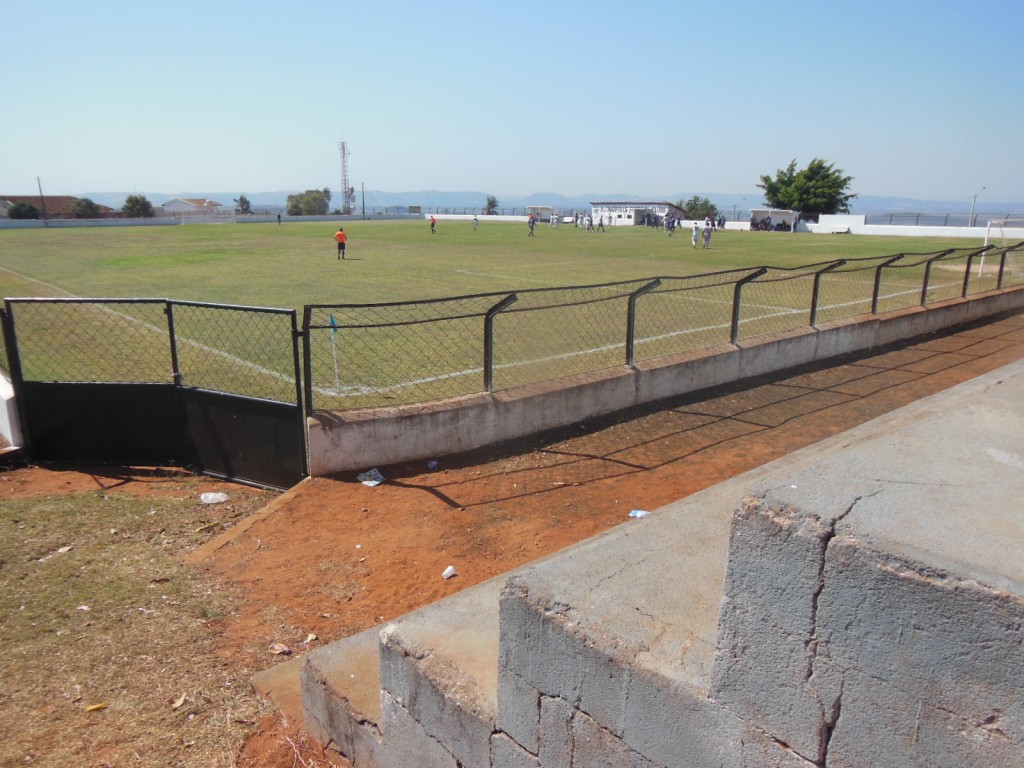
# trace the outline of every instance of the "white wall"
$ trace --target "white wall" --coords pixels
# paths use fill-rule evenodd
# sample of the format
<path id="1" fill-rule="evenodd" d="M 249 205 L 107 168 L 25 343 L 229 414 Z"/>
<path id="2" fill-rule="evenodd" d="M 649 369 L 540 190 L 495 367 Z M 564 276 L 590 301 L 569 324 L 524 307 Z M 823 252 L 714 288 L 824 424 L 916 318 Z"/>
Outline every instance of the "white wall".
<path id="1" fill-rule="evenodd" d="M 21 446 L 23 441 L 13 388 L 6 376 L 0 375 L 0 433 L 11 446 Z"/>
<path id="2" fill-rule="evenodd" d="M 827 234 L 847 230 L 850 234 L 891 236 L 969 238 L 985 239 L 987 226 L 964 227 L 900 225 L 870 225 L 865 223 L 866 215 L 846 214 L 836 215 L 821 215 L 817 224 L 811 223 L 806 224 L 808 231 L 818 234 Z M 998 238 L 1024 239 L 1024 228 L 1007 228 L 990 236 Z"/>

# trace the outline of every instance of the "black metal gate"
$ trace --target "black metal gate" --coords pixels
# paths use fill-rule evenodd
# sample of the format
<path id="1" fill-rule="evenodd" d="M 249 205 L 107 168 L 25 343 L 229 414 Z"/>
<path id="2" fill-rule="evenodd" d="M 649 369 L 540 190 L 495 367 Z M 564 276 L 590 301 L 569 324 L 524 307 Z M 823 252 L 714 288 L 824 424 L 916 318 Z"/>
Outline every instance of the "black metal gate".
<path id="1" fill-rule="evenodd" d="M 210 475 L 276 488 L 288 488 L 307 475 L 306 445 L 295 311 L 165 300 L 91 299 L 8 299 L 4 310 L 4 339 L 26 450 L 34 460 L 72 463 L 107 463 L 188 466 Z"/>

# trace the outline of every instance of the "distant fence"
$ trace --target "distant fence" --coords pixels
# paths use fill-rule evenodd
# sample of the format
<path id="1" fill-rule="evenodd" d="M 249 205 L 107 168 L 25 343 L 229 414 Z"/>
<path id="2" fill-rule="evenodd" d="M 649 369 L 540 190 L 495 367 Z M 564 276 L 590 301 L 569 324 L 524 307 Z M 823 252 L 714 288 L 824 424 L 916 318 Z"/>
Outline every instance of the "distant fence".
<path id="1" fill-rule="evenodd" d="M 500 390 L 625 365 L 859 315 L 892 311 L 1024 284 L 1024 243 L 1004 248 L 964 248 L 819 263 L 791 269 L 760 267 L 685 277 L 658 277 L 596 285 L 486 293 L 424 301 L 371 304 L 306 305 L 303 318 L 304 358 L 307 412 L 401 405 Z"/>
<path id="2" fill-rule="evenodd" d="M 878 225 L 893 225 L 914 226 L 971 227 L 984 226 L 990 221 L 1019 221 L 1024 217 L 1023 213 L 985 212 L 978 211 L 973 213 L 899 212 L 878 212 L 865 214 L 865 224 Z"/>

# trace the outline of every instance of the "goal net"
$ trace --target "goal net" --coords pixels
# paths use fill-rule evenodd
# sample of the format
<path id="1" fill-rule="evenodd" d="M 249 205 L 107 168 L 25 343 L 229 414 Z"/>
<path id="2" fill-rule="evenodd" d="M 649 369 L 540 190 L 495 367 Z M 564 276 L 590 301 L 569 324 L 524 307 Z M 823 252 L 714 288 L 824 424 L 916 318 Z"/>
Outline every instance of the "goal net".
<path id="1" fill-rule="evenodd" d="M 1012 245 L 1024 240 L 1024 218 L 1008 218 L 988 220 L 986 228 L 985 245 L 992 244 L 1001 247 Z"/>

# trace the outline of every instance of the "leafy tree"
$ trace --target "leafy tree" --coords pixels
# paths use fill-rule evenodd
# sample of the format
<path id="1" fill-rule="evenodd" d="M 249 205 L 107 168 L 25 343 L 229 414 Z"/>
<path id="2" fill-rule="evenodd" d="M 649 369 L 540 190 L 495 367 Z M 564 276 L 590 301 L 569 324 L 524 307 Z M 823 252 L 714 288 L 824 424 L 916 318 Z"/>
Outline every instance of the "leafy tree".
<path id="1" fill-rule="evenodd" d="M 700 220 L 708 218 L 713 220 L 717 219 L 719 212 L 716 205 L 707 198 L 695 195 L 687 201 L 678 201 L 677 206 L 683 210 L 685 219 Z"/>
<path id="2" fill-rule="evenodd" d="M 8 212 L 9 219 L 39 219 L 39 214 L 36 208 L 32 205 L 26 202 L 16 202 L 9 207 Z"/>
<path id="3" fill-rule="evenodd" d="M 291 216 L 312 215 L 325 215 L 329 212 L 330 192 L 327 187 L 322 190 L 307 190 L 302 193 L 287 196 L 286 208 L 287 214 Z"/>
<path id="4" fill-rule="evenodd" d="M 134 194 L 128 195 L 122 208 L 122 215 L 128 218 L 153 218 L 155 214 L 153 207 L 149 200 L 143 195 Z"/>
<path id="5" fill-rule="evenodd" d="M 498 211 L 499 202 L 495 196 L 491 195 L 487 195 L 487 197 L 484 212 L 485 215 L 496 215 Z"/>
<path id="6" fill-rule="evenodd" d="M 70 209 L 70 214 L 72 218 L 79 219 L 96 219 L 101 217 L 100 208 L 95 202 L 88 198 L 80 198 L 73 203 Z"/>
<path id="7" fill-rule="evenodd" d="M 848 213 L 850 209 L 849 203 L 856 195 L 848 192 L 852 177 L 844 175 L 844 171 L 821 159 L 815 157 L 806 168 L 798 171 L 795 159 L 784 169 L 777 170 L 774 179 L 766 175 L 761 176 L 761 183 L 756 186 L 764 190 L 766 204 L 774 208 L 790 209 L 800 212 L 802 218 L 816 220 L 820 214 Z"/>
<path id="8" fill-rule="evenodd" d="M 234 200 L 236 207 L 236 213 L 245 215 L 252 214 L 251 204 L 248 198 L 243 194 Z"/>

